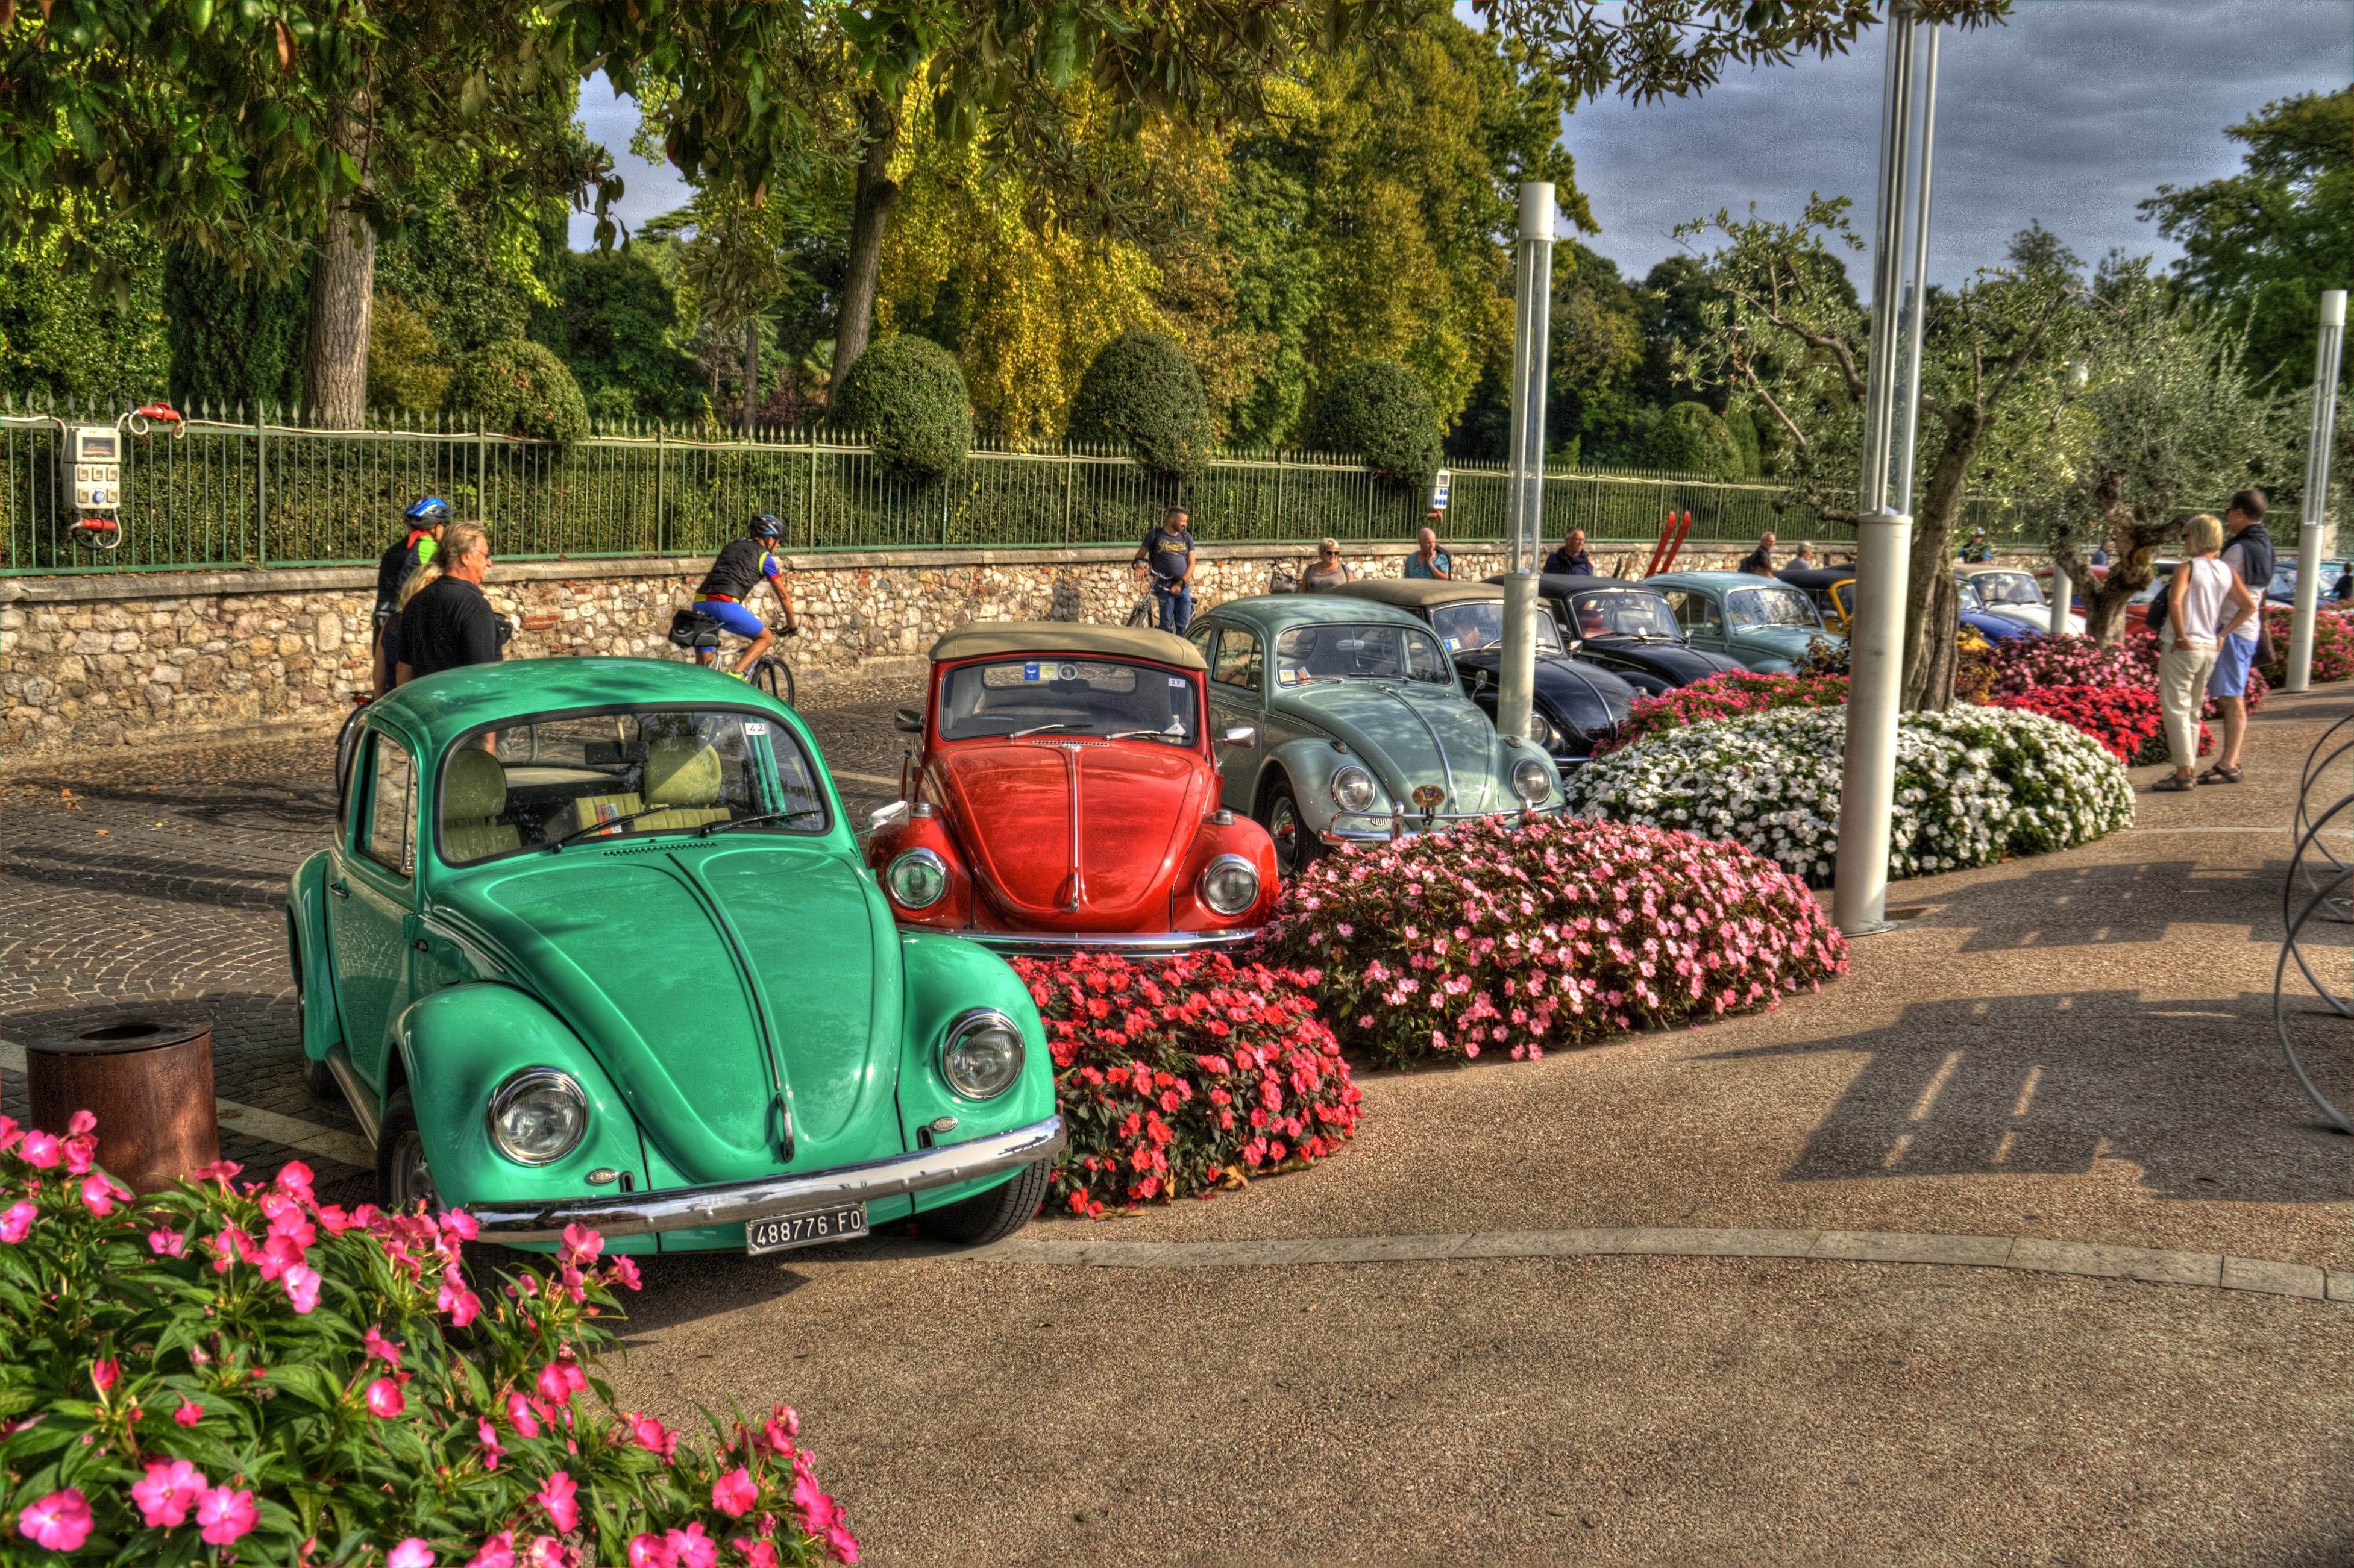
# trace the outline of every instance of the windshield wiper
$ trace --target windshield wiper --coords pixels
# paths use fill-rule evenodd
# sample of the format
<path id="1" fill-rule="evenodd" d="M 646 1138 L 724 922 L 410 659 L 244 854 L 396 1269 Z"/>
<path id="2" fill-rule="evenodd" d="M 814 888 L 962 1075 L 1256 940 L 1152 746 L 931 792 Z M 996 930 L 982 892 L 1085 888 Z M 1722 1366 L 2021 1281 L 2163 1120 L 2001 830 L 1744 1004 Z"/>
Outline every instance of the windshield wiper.
<path id="1" fill-rule="evenodd" d="M 1189 738 L 1181 732 L 1173 733 L 1168 731 L 1140 728 L 1113 732 L 1105 738 L 1111 739 L 1134 738 L 1150 738 L 1180 744 L 1190 744 Z"/>
<path id="2" fill-rule="evenodd" d="M 1096 726 L 1090 723 L 1057 722 L 1011 732 L 1007 738 L 1018 738 L 1037 734 L 1063 730 L 1092 730 Z"/>
<path id="3" fill-rule="evenodd" d="M 635 821 L 640 818 L 673 809 L 666 806 L 644 809 L 586 825 L 558 839 L 547 842 L 544 847 L 551 851 L 557 851 L 576 840 Z"/>
<path id="4" fill-rule="evenodd" d="M 811 817 L 822 818 L 825 814 L 822 809 L 812 808 L 764 813 L 744 818 L 708 823 L 699 830 L 696 837 L 706 838 L 716 832 L 773 821 Z"/>

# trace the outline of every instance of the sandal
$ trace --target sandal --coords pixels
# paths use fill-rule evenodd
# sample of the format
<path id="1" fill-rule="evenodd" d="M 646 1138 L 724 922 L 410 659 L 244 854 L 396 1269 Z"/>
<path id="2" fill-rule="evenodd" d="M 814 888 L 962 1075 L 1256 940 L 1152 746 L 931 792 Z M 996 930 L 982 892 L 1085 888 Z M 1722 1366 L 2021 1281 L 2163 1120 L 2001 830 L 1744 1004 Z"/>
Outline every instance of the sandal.
<path id="1" fill-rule="evenodd" d="M 2197 786 L 2198 780 L 2169 773 L 2150 786 L 2150 792 L 2181 792 L 2190 790 Z"/>
<path id="2" fill-rule="evenodd" d="M 2195 779 L 2198 784 L 2235 784 L 2242 781 L 2242 770 L 2238 768 L 2227 768 L 2218 762 Z"/>

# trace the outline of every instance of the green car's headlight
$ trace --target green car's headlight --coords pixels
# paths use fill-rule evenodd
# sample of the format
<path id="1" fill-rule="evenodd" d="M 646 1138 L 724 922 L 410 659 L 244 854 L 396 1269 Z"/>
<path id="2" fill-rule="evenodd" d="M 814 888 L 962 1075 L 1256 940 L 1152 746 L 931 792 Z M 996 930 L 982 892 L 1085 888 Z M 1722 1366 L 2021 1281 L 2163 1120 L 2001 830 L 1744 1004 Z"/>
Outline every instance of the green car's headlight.
<path id="1" fill-rule="evenodd" d="M 1260 876 L 1249 861 L 1238 855 L 1225 854 L 1216 857 L 1204 871 L 1200 886 L 1202 899 L 1213 911 L 1224 916 L 1234 916 L 1248 908 L 1258 898 Z"/>
<path id="2" fill-rule="evenodd" d="M 892 861 L 885 874 L 886 887 L 895 902 L 908 909 L 922 909 L 937 902 L 947 890 L 949 879 L 946 865 L 938 854 L 928 849 L 919 848 L 904 853 Z"/>
<path id="3" fill-rule="evenodd" d="M 1341 768 L 1334 774 L 1330 790 L 1336 805 L 1346 810 L 1363 810 L 1371 806 L 1376 796 L 1375 781 L 1364 768 L 1350 765 Z"/>
<path id="4" fill-rule="evenodd" d="M 949 1028 L 939 1051 L 942 1075 L 956 1092 L 971 1099 L 990 1099 L 1003 1094 L 1018 1081 L 1024 1058 L 1024 1048 L 1019 1028 L 1002 1013 L 977 1009 L 960 1015 Z"/>
<path id="5" fill-rule="evenodd" d="M 1523 758 L 1513 768 L 1511 783 L 1514 793 L 1525 802 L 1533 805 L 1545 800 L 1552 794 L 1553 781 L 1552 770 L 1545 764 L 1534 758 Z"/>
<path id="6" fill-rule="evenodd" d="M 546 1165 L 564 1157 L 579 1144 L 588 1128 L 588 1107 L 585 1094 L 571 1075 L 552 1067 L 530 1067 L 511 1075 L 492 1094 L 488 1112 L 489 1129 L 494 1145 L 509 1159 L 527 1166 Z"/>

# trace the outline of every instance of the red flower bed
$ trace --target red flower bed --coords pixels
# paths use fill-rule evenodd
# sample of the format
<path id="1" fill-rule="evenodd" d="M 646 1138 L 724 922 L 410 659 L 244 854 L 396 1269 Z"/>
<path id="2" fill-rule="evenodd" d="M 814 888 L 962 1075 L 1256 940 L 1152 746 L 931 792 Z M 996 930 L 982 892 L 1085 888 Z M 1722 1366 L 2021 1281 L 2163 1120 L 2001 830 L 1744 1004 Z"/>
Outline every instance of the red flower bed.
<path id="1" fill-rule="evenodd" d="M 1647 736 L 1709 720 L 1734 717 L 1787 707 L 1836 707 L 1847 703 L 1850 684 L 1844 673 L 1806 676 L 1726 671 L 1685 687 L 1637 700 L 1616 735 L 1598 741 L 1593 755 L 1598 757 L 1636 743 Z"/>
<path id="2" fill-rule="evenodd" d="M 2104 648 L 2090 639 L 2068 635 L 2034 634 L 1995 643 L 1986 657 L 1992 673 L 1987 701 L 1993 706 L 1996 699 L 2043 687 L 2087 685 L 2155 690 L 2160 652 L 2154 638 L 2137 619 L 2128 619 L 2128 635 L 2119 646 Z M 2251 670 L 2245 694 L 2249 713 L 2259 710 L 2270 688 L 2261 670 Z M 2211 696 L 2202 705 L 2202 718 L 2214 719 L 2219 711 Z"/>
<path id="3" fill-rule="evenodd" d="M 1639 1028 L 1657 1028 L 1764 1006 L 1846 970 L 1845 944 L 1798 877 L 1740 845 L 1621 822 L 1549 817 L 1523 826 L 1488 820 L 1451 832 L 1341 850 L 1286 886 L 1264 945 L 1270 956 L 1303 966 L 1325 1005 L 1356 1043 L 1387 1064 L 1505 1051 L 1517 1059 Z"/>
<path id="4" fill-rule="evenodd" d="M 1335 1152 L 1357 1128 L 1360 1093 L 1310 992 L 1319 974 L 1234 962 L 1226 954 L 1184 955 L 1143 964 L 1084 951 L 1065 959 L 1013 959 L 1044 1018 L 1055 1065 L 1058 1103 L 1071 1139 L 1053 1174 L 1052 1200 L 1091 1218 L 1113 1205 L 1211 1195 L 1254 1174 L 1303 1166 Z"/>
<path id="5" fill-rule="evenodd" d="M 2123 765 L 2133 766 L 2166 761 L 2168 757 L 2161 705 L 2154 688 L 2084 685 L 2061 685 L 2031 688 L 1989 698 L 1983 705 L 2037 713 L 2070 725 L 2096 741 Z M 2212 736 L 2202 721 L 2199 743 L 2202 754 L 2211 747 Z"/>

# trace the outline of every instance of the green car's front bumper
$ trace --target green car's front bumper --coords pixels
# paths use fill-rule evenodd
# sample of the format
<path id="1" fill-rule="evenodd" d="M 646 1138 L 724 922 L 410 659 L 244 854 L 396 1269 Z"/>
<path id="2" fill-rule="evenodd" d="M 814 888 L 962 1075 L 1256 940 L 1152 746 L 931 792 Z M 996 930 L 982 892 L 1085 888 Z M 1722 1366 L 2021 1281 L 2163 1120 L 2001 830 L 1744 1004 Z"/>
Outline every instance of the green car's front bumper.
<path id="1" fill-rule="evenodd" d="M 1335 847 L 1351 843 L 1384 842 L 1447 830 L 1465 823 L 1500 818 L 1516 818 L 1525 823 L 1542 816 L 1559 815 L 1566 810 L 1566 802 L 1553 801 L 1542 806 L 1490 812 L 1423 813 L 1394 809 L 1391 812 L 1335 810 L 1331 826 L 1319 836 L 1326 845 Z M 1363 824 L 1344 827 L 1343 822 Z"/>
<path id="2" fill-rule="evenodd" d="M 1055 1156 L 1068 1140 L 1065 1125 L 1058 1114 L 1025 1127 L 966 1141 L 836 1168 L 697 1188 L 573 1199 L 534 1204 L 480 1202 L 466 1205 L 484 1239 L 513 1245 L 558 1241 L 567 1224 L 584 1224 L 612 1237 L 705 1227 L 805 1213 L 1010 1173 Z"/>

